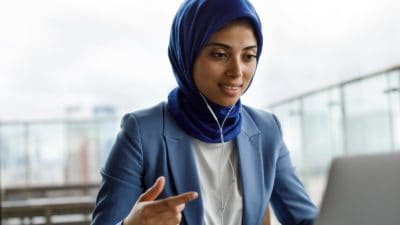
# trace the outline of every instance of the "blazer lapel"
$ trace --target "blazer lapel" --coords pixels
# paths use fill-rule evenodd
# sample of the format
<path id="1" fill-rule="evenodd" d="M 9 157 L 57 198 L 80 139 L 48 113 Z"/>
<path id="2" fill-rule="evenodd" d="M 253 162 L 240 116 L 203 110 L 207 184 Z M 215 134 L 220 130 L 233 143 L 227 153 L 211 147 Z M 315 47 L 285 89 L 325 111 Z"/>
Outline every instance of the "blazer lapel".
<path id="1" fill-rule="evenodd" d="M 183 216 L 187 224 L 194 225 L 203 225 L 203 210 L 201 196 L 199 180 L 197 172 L 196 164 L 192 147 L 191 138 L 182 130 L 177 126 L 167 111 L 166 107 L 164 107 L 164 119 L 165 117 L 164 136 L 166 141 L 168 158 L 174 184 L 179 195 L 180 194 L 190 191 L 195 191 L 199 193 L 199 198 L 187 204 L 183 212 Z"/>
<path id="2" fill-rule="evenodd" d="M 243 189 L 243 212 L 242 225 L 253 225 L 260 221 L 264 215 L 263 208 L 264 197 L 263 178 L 263 173 L 262 165 L 260 132 L 246 111 L 242 108 L 242 129 L 237 138 L 238 163 L 241 181 Z M 199 193 L 199 198 L 187 204 L 183 212 L 183 216 L 188 225 L 202 225 L 204 220 L 204 210 L 202 204 L 199 180 L 190 136 L 189 136 L 177 126 L 167 111 L 166 107 L 164 107 L 164 119 L 165 117 L 164 136 L 166 141 L 168 158 L 174 184 L 179 194 L 190 191 L 195 191 Z"/>
<path id="3" fill-rule="evenodd" d="M 239 162 L 239 169 L 243 190 L 243 212 L 242 225 L 253 225 L 258 223 L 263 215 L 262 208 L 263 210 L 262 204 L 264 196 L 263 179 L 263 173 L 262 165 L 260 132 L 257 127 L 247 113 L 242 109 L 242 129 L 237 138 L 237 146 Z"/>

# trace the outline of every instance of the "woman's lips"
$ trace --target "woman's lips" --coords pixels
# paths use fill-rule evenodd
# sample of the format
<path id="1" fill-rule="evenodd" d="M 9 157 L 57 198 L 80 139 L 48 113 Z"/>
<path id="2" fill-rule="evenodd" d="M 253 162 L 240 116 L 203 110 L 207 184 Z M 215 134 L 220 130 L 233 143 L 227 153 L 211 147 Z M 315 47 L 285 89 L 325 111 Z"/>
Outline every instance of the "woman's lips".
<path id="1" fill-rule="evenodd" d="M 237 96 L 235 95 L 240 94 L 242 85 L 230 84 L 221 84 L 219 85 L 223 92 L 224 92 L 229 95 L 233 96 Z"/>

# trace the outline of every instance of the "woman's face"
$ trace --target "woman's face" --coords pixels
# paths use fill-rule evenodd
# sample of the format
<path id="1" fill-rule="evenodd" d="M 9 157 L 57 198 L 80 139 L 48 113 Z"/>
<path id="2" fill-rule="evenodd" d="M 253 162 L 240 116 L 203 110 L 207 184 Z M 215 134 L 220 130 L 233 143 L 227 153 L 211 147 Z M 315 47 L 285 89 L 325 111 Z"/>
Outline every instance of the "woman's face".
<path id="1" fill-rule="evenodd" d="M 247 88 L 256 68 L 257 42 L 251 25 L 245 21 L 235 21 L 225 26 L 211 36 L 207 44 L 201 51 L 194 64 L 193 75 L 194 82 L 201 93 L 213 102 L 222 106 L 230 106 L 235 104 Z"/>

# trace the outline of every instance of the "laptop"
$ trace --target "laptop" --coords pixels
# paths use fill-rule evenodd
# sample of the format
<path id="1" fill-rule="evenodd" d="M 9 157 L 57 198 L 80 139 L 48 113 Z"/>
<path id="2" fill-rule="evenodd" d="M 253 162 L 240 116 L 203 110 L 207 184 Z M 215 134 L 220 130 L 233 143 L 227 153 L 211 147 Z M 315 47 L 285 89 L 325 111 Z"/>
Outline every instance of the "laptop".
<path id="1" fill-rule="evenodd" d="M 336 158 L 332 162 L 329 174 L 328 181 L 320 209 L 320 213 L 315 225 L 400 225 L 400 152 L 391 153 L 368 155 L 348 156 L 344 156 Z"/>

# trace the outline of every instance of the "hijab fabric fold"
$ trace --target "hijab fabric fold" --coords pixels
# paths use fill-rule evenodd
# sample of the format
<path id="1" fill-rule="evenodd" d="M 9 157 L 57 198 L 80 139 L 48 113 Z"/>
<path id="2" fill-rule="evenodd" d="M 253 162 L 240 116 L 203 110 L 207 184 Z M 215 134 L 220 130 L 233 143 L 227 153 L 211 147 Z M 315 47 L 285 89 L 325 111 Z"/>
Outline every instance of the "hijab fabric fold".
<path id="1" fill-rule="evenodd" d="M 202 98 L 199 91 L 194 82 L 192 76 L 193 66 L 196 58 L 202 49 L 207 43 L 211 35 L 233 20 L 241 18 L 247 18 L 253 27 L 256 36 L 258 48 L 257 55 L 257 63 L 261 53 L 262 43 L 261 23 L 257 14 L 252 5 L 246 0 L 185 0 L 181 6 L 175 16 L 171 29 L 168 53 L 174 74 L 178 84 L 178 87 L 172 90 L 168 97 L 168 110 L 179 126 L 191 136 L 208 143 L 217 143 L 221 142 L 221 135 L 218 125 L 207 108 L 206 104 Z M 241 104 L 240 100 L 230 107 L 224 107 L 207 100 L 220 122 L 225 118 L 231 107 L 233 107 L 228 116 L 223 128 L 223 133 L 224 141 L 229 141 L 233 139 L 240 133 L 241 125 L 241 117 L 240 112 Z"/>

